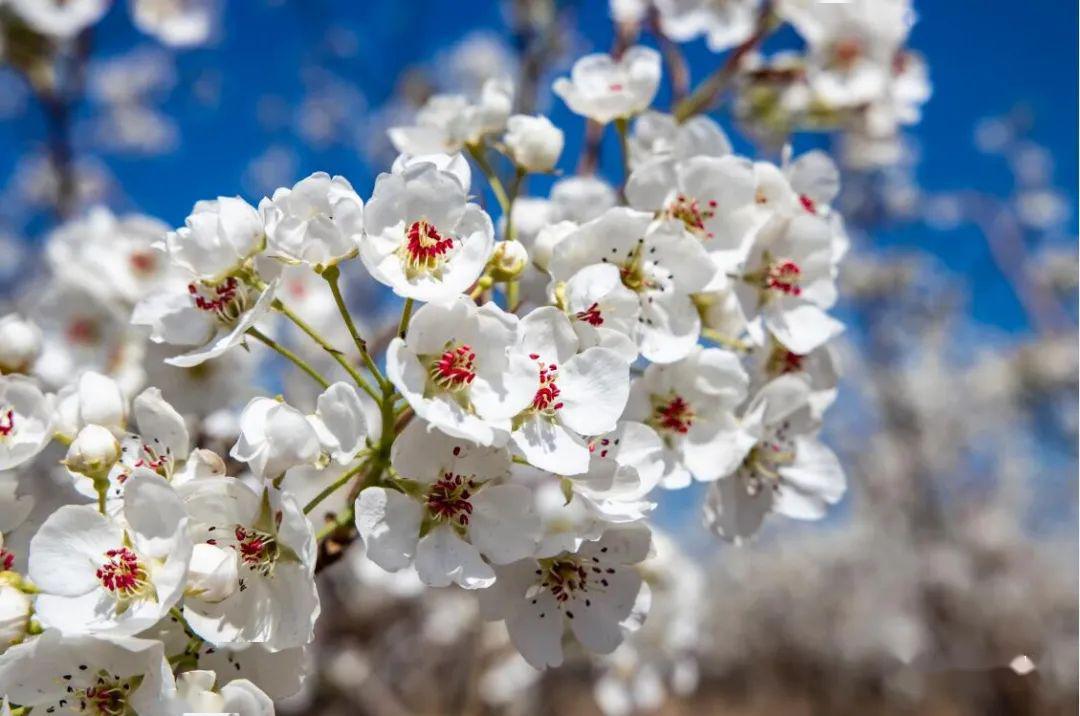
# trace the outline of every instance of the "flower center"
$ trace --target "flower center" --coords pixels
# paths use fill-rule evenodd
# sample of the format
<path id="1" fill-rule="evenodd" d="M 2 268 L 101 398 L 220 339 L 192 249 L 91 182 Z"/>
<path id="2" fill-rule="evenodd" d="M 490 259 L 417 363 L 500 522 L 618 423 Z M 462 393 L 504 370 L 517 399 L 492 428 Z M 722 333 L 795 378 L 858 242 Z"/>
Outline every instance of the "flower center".
<path id="1" fill-rule="evenodd" d="M 154 444 L 140 443 L 140 448 L 137 455 L 130 464 L 132 468 L 147 468 L 166 478 L 170 479 L 174 463 L 170 447 L 161 448 L 158 440 L 154 439 Z M 119 478 L 121 483 L 128 478 L 128 474 L 122 474 Z"/>
<path id="2" fill-rule="evenodd" d="M 638 294 L 657 287 L 655 283 L 646 272 L 644 256 L 644 242 L 640 240 L 631 251 L 620 268 L 620 277 L 624 286 Z"/>
<path id="3" fill-rule="evenodd" d="M 785 421 L 751 449 L 736 472 L 736 476 L 741 478 L 748 495 L 755 496 L 765 489 L 778 490 L 781 479 L 779 469 L 794 462 L 795 456 L 792 442 L 788 434 L 790 424 Z"/>
<path id="4" fill-rule="evenodd" d="M 92 319 L 83 317 L 73 319 L 67 326 L 65 332 L 65 336 L 70 343 L 78 345 L 95 345 L 100 341 L 102 332 L 98 323 Z"/>
<path id="5" fill-rule="evenodd" d="M 769 264 L 764 274 L 763 283 L 764 288 L 777 291 L 786 295 L 799 296 L 802 290 L 799 284 L 801 273 L 801 268 L 795 261 L 788 259 L 778 259 Z"/>
<path id="6" fill-rule="evenodd" d="M 571 556 L 563 556 L 540 561 L 542 578 L 539 587 L 549 590 L 558 602 L 565 603 L 579 592 L 584 592 L 588 590 L 588 572 L 577 557 Z"/>
<path id="7" fill-rule="evenodd" d="M 476 377 L 476 355 L 468 344 L 451 345 L 437 358 L 431 363 L 429 374 L 434 383 L 442 389 L 450 391 L 459 391 L 468 387 Z"/>
<path id="8" fill-rule="evenodd" d="M 670 434 L 687 434 L 695 419 L 695 414 L 690 404 L 677 394 L 666 398 L 659 399 L 653 398 L 653 413 L 651 421 L 652 425 L 662 432 Z"/>
<path id="9" fill-rule="evenodd" d="M 7 410 L 0 409 L 0 438 L 10 437 L 14 433 L 15 427 L 15 415 L 13 409 L 8 408 Z"/>
<path id="10" fill-rule="evenodd" d="M 266 576 L 272 573 L 275 564 L 279 555 L 279 549 L 274 535 L 253 528 L 236 525 L 234 532 L 236 543 L 235 547 L 240 556 L 241 562 L 251 570 Z"/>
<path id="11" fill-rule="evenodd" d="M 406 276 L 410 278 L 426 274 L 431 274 L 438 277 L 449 252 L 454 248 L 454 238 L 441 235 L 435 226 L 424 219 L 412 223 L 406 230 L 406 240 L 399 250 L 399 255 L 402 260 Z"/>
<path id="12" fill-rule="evenodd" d="M 539 386 L 531 404 L 532 410 L 550 415 L 563 407 L 563 403 L 559 401 L 560 390 L 556 384 L 558 369 L 556 363 L 546 364 L 539 360 L 539 354 L 530 354 L 530 358 L 538 363 L 539 371 Z"/>
<path id="13" fill-rule="evenodd" d="M 804 194 L 799 195 L 799 200 L 804 209 L 809 213 L 816 214 L 816 204 L 811 198 Z"/>
<path id="14" fill-rule="evenodd" d="M 598 305 L 595 301 L 587 308 L 576 313 L 575 317 L 579 320 L 583 321 L 595 327 L 603 326 L 604 319 Z"/>
<path id="15" fill-rule="evenodd" d="M 850 38 L 836 42 L 832 48 L 832 54 L 833 60 L 838 67 L 842 69 L 849 70 L 862 55 L 862 50 L 861 45 L 858 40 Z"/>
<path id="16" fill-rule="evenodd" d="M 802 371 L 804 367 L 805 356 L 792 352 L 781 346 L 777 345 L 773 350 L 768 359 L 766 366 L 769 375 L 775 376 Z"/>
<path id="17" fill-rule="evenodd" d="M 221 324 L 230 325 L 236 322 L 249 308 L 249 297 L 244 288 L 235 277 L 230 277 L 222 282 L 215 285 L 203 283 L 189 283 L 188 290 L 194 303 L 197 308 L 212 314 Z"/>
<path id="18" fill-rule="evenodd" d="M 715 200 L 708 201 L 704 208 L 699 203 L 697 199 L 680 193 L 669 205 L 666 212 L 669 217 L 681 221 L 690 233 L 707 238 L 712 238 L 714 234 L 705 230 L 705 222 L 715 216 L 717 204 Z"/>
<path id="19" fill-rule="evenodd" d="M 140 275 L 145 276 L 152 274 L 156 266 L 156 257 L 152 252 L 138 250 L 140 251 L 133 251 L 129 256 L 129 263 L 133 272 Z"/>
<path id="20" fill-rule="evenodd" d="M 0 549 L 0 571 L 8 571 L 12 570 L 14 564 L 15 554 L 5 549 Z"/>
<path id="21" fill-rule="evenodd" d="M 428 489 L 426 496 L 426 506 L 431 517 L 437 521 L 456 523 L 462 526 L 467 526 L 473 509 L 470 499 L 477 486 L 476 481 L 448 472 Z"/>
<path id="22" fill-rule="evenodd" d="M 110 549 L 105 554 L 107 561 L 98 568 L 96 575 L 102 586 L 121 600 L 128 600 L 140 598 L 146 596 L 151 587 L 145 566 L 136 554 L 128 546 L 117 549 Z"/>
<path id="23" fill-rule="evenodd" d="M 107 675 L 99 677 L 94 685 L 81 690 L 76 690 L 71 693 L 70 700 L 79 701 L 79 713 L 92 714 L 99 716 L 122 716 L 128 713 L 127 696 L 135 687 L 131 680 L 122 681 L 118 679 L 107 680 Z M 59 704 L 67 707 L 66 699 Z"/>

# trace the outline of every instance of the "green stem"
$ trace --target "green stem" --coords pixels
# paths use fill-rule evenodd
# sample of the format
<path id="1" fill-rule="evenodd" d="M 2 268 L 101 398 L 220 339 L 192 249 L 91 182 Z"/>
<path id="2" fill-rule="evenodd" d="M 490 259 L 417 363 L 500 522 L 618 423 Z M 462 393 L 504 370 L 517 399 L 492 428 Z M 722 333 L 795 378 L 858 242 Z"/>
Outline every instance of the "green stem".
<path id="1" fill-rule="evenodd" d="M 366 366 L 376 380 L 380 385 L 384 383 L 385 378 L 372 358 L 367 348 L 366 341 L 362 338 L 346 304 L 339 285 L 340 271 L 336 265 L 323 269 L 322 276 L 328 283 L 341 316 Z"/>
<path id="2" fill-rule="evenodd" d="M 316 534 L 316 538 L 317 542 L 321 542 L 331 535 L 337 530 L 351 522 L 354 515 L 354 511 L 351 504 L 344 512 L 333 520 L 329 522 L 321 529 Z"/>
<path id="3" fill-rule="evenodd" d="M 330 384 L 327 379 L 320 374 L 306 362 L 289 349 L 281 345 L 254 327 L 248 329 L 247 333 L 270 348 L 274 350 L 293 363 L 306 373 L 325 390 Z"/>
<path id="4" fill-rule="evenodd" d="M 494 194 L 504 214 L 508 217 L 510 201 L 504 186 L 485 156 L 483 145 L 470 143 L 465 145 L 468 152 L 473 159 L 487 178 Z"/>
<path id="5" fill-rule="evenodd" d="M 334 493 L 367 467 L 368 460 L 366 455 L 359 464 L 343 473 L 340 477 L 331 484 L 325 488 L 306 504 L 303 510 L 305 514 L 309 514 L 324 500 Z"/>
<path id="6" fill-rule="evenodd" d="M 378 400 L 378 395 L 362 376 L 356 368 L 352 366 L 341 351 L 334 347 L 279 299 L 273 299 L 272 308 L 284 315 L 321 347 L 339 364 L 360 388 L 370 395 L 373 399 Z"/>
<path id="7" fill-rule="evenodd" d="M 707 328 L 702 328 L 702 337 L 721 346 L 740 352 L 749 352 L 753 350 L 753 346 L 749 343 L 732 337 L 727 336 L 713 329 Z"/>
<path id="8" fill-rule="evenodd" d="M 414 302 L 412 298 L 407 298 L 405 301 L 400 319 L 397 334 L 403 340 L 407 332 L 414 306 Z"/>

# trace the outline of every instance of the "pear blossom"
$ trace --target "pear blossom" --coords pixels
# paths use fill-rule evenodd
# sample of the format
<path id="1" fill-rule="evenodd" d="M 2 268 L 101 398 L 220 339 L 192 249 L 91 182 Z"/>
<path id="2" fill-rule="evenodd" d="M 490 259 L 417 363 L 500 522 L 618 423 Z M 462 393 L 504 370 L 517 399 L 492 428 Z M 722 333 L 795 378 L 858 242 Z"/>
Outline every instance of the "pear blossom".
<path id="1" fill-rule="evenodd" d="M 387 376 L 419 417 L 450 436 L 469 439 L 485 446 L 506 444 L 511 428 L 511 420 L 532 402 L 536 391 L 537 363 L 516 349 L 519 335 L 518 318 L 489 303 L 479 307 L 464 297 L 448 305 L 428 304 L 415 311 L 405 336 L 393 339 L 387 349 Z"/>
<path id="2" fill-rule="evenodd" d="M 754 374 L 755 385 L 763 385 L 772 379 L 784 375 L 796 375 L 804 379 L 808 384 L 810 392 L 808 399 L 812 416 L 816 419 L 820 419 L 824 412 L 835 400 L 838 394 L 839 370 L 839 359 L 832 343 L 827 343 L 804 355 L 792 352 L 774 339 L 770 343 L 770 349 L 767 353 L 763 352 Z"/>
<path id="3" fill-rule="evenodd" d="M 47 399 L 35 382 L 28 378 L 16 375 L 0 375 L 0 470 L 10 469 L 26 462 L 43 450 L 53 436 L 53 420 Z"/>
<path id="4" fill-rule="evenodd" d="M 71 472 L 93 478 L 104 477 L 118 460 L 121 453 L 120 443 L 109 429 L 91 423 L 81 429 L 69 447 L 64 464 Z"/>
<path id="5" fill-rule="evenodd" d="M 400 173 L 382 174 L 377 179 L 365 212 L 365 234 L 360 244 L 360 258 L 372 276 L 402 297 L 425 301 L 445 302 L 469 288 L 479 277 L 493 249 L 494 229 L 489 216 L 477 205 L 467 201 L 466 189 L 455 175 L 427 162 L 419 162 L 403 169 Z"/>
<path id="6" fill-rule="evenodd" d="M 855 0 L 851 2 L 822 5 L 808 0 L 785 0 L 779 4 L 779 13 L 793 24 L 808 44 L 809 81 L 816 95 L 829 105 L 850 106 L 872 101 L 882 93 L 888 81 L 894 56 L 908 35 L 914 19 L 910 0 Z"/>
<path id="7" fill-rule="evenodd" d="M 552 210 L 551 221 L 572 221 L 579 224 L 595 219 L 617 204 L 617 197 L 614 188 L 602 179 L 595 176 L 570 176 L 559 180 L 552 185 L 550 199 Z"/>
<path id="8" fill-rule="evenodd" d="M 754 178 L 752 165 L 748 160 L 731 155 L 720 157 L 695 157 L 677 162 L 661 160 L 648 163 L 634 170 L 627 182 L 626 193 L 631 206 L 639 210 L 656 212 L 663 219 L 679 223 L 688 234 L 702 242 L 709 251 L 734 252 L 740 257 L 758 223 L 754 208 Z"/>
<path id="9" fill-rule="evenodd" d="M 324 172 L 317 172 L 288 188 L 278 188 L 270 198 L 264 198 L 258 206 L 265 225 L 268 254 L 291 262 L 304 262 L 317 267 L 332 265 L 354 253 L 361 239 L 363 228 L 363 202 L 346 179 L 340 176 L 332 177 Z"/>
<path id="10" fill-rule="evenodd" d="M 569 281 L 577 271 L 595 264 L 610 264 L 617 267 L 623 285 L 636 294 L 640 306 L 633 337 L 645 358 L 659 362 L 672 362 L 686 355 L 696 342 L 700 331 L 700 319 L 689 295 L 706 288 L 717 272 L 700 241 L 688 235 L 674 222 L 654 222 L 652 214 L 620 207 L 608 210 L 600 217 L 583 225 L 556 246 L 550 266 L 552 277 L 557 281 Z"/>
<path id="11" fill-rule="evenodd" d="M 272 716 L 275 712 L 272 700 L 260 689 L 247 679 L 234 679 L 217 687 L 218 676 L 212 671 L 200 670 L 182 672 L 177 679 L 177 691 L 179 699 L 184 703 L 184 712 L 201 713 L 235 713 L 244 716 Z"/>
<path id="12" fill-rule="evenodd" d="M 689 484 L 692 476 L 705 481 L 715 480 L 722 476 L 723 465 L 717 463 L 717 454 L 727 450 L 729 446 L 720 443 L 721 438 L 729 432 L 734 422 L 734 411 L 746 397 L 749 379 L 736 354 L 721 349 L 695 347 L 684 359 L 672 364 L 653 364 L 633 383 L 625 417 L 651 426 L 662 438 L 664 446 L 664 486 L 670 489 L 684 487 Z"/>
<path id="13" fill-rule="evenodd" d="M 507 121 L 507 132 L 503 140 L 514 160 L 522 169 L 532 172 L 547 172 L 553 169 L 563 149 L 564 133 L 543 116 L 514 115 Z"/>
<path id="14" fill-rule="evenodd" d="M 504 448 L 483 447 L 447 436 L 414 419 L 395 442 L 390 460 L 406 491 L 371 486 L 361 492 L 355 503 L 356 526 L 370 559 L 388 571 L 397 571 L 413 563 L 422 582 L 437 587 L 455 583 L 467 589 L 487 588 L 496 580 L 491 565 L 507 564 L 531 555 L 539 538 L 540 522 L 534 511 L 531 494 L 525 486 L 505 482 L 510 472 L 510 457 Z"/>
<path id="15" fill-rule="evenodd" d="M 340 464 L 347 464 L 362 447 L 366 429 L 365 410 L 355 388 L 342 381 L 328 387 L 317 399 L 315 414 L 306 415 L 283 401 L 262 397 L 252 399 L 241 413 L 239 438 L 230 453 L 232 457 L 248 464 L 254 473 L 261 478 L 275 478 L 292 468 L 307 465 L 325 465 L 325 460 L 332 458 Z"/>
<path id="16" fill-rule="evenodd" d="M 591 511 L 608 522 L 619 523 L 641 520 L 655 507 L 655 503 L 648 500 L 648 496 L 664 477 L 665 467 L 664 445 L 656 432 L 646 424 L 624 420 L 612 431 L 589 440 L 590 462 L 588 470 L 583 474 L 570 477 L 574 498 L 583 500 Z"/>
<path id="17" fill-rule="evenodd" d="M 21 642 L 29 635 L 31 615 L 33 611 L 30 590 L 25 588 L 17 573 L 0 568 L 0 655 L 12 646 Z"/>
<path id="18" fill-rule="evenodd" d="M 47 518 L 30 542 L 28 576 L 40 591 L 35 601 L 35 617 L 48 627 L 55 627 L 66 634 L 89 633 L 131 636 L 155 624 L 182 596 L 192 545 L 187 533 L 188 519 L 179 497 L 161 477 L 145 469 L 132 474 L 124 491 L 122 520 L 103 515 L 93 505 L 68 505 L 60 508 Z"/>
<path id="19" fill-rule="evenodd" d="M 671 115 L 648 109 L 634 121 L 628 143 L 631 169 L 636 169 L 642 165 L 656 160 L 681 161 L 700 156 L 721 157 L 731 154 L 732 149 L 730 141 L 723 129 L 712 119 L 704 115 L 696 115 L 680 123 Z"/>
<path id="20" fill-rule="evenodd" d="M 239 197 L 220 197 L 215 200 L 198 201 L 185 221 L 185 226 L 167 234 L 164 240 L 171 262 L 205 283 L 215 284 L 228 277 L 264 247 L 266 238 L 263 221 L 256 209 Z"/>
<path id="21" fill-rule="evenodd" d="M 42 350 L 42 332 L 35 323 L 13 313 L 0 317 L 0 374 L 15 373 L 28 373 Z"/>
<path id="22" fill-rule="evenodd" d="M 110 463 L 106 497 L 114 504 L 122 497 L 125 483 L 135 470 L 147 469 L 175 484 L 188 479 L 205 467 L 208 451 L 197 451 L 195 458 L 188 462 L 191 440 L 185 419 L 163 397 L 158 387 L 148 387 L 132 400 L 131 411 L 134 422 L 134 430 L 122 434 L 116 446 L 117 453 Z M 66 465 L 73 473 L 90 474 L 85 470 L 78 470 L 73 466 L 72 453 L 86 431 L 101 428 L 93 424 L 83 428 L 70 447 Z M 96 497 L 96 486 L 85 480 L 76 480 L 75 487 L 85 496 Z M 105 436 L 99 434 L 96 439 L 98 453 L 106 448 Z M 207 469 L 212 472 L 218 465 Z M 219 471 L 225 472 L 222 464 Z"/>
<path id="23" fill-rule="evenodd" d="M 707 47 L 714 52 L 721 52 L 744 42 L 753 34 L 757 21 L 761 0 L 726 0 L 719 2 L 712 0 L 655 0 L 662 28 L 665 34 L 675 41 L 683 42 L 705 35 Z"/>
<path id="24" fill-rule="evenodd" d="M 624 639 L 624 630 L 635 627 L 639 615 L 635 613 L 644 582 L 634 566 L 648 556 L 651 541 L 648 528 L 640 523 L 610 528 L 596 541 L 585 542 L 576 552 L 565 552 L 543 559 L 526 559 L 496 569 L 497 579 L 492 587 L 478 593 L 482 615 L 489 620 L 505 620 L 511 641 L 524 658 L 536 669 L 561 665 L 563 661 L 562 637 L 567 626 L 585 649 L 598 654 L 611 653 Z"/>
<path id="25" fill-rule="evenodd" d="M 793 218 L 775 217 L 759 230 L 741 273 L 735 282 L 735 290 L 745 315 L 751 322 L 748 328 L 757 343 L 764 342 L 764 328 L 792 352 L 807 354 L 839 333 L 843 326 L 825 312 L 837 300 L 833 273 L 834 237 L 828 224 L 819 218 L 805 214 Z"/>
<path id="26" fill-rule="evenodd" d="M 116 433 L 121 433 L 126 426 L 129 409 L 128 400 L 121 385 L 111 376 L 90 370 L 84 372 L 73 382 L 67 385 L 58 392 L 54 403 L 57 432 L 73 437 L 81 428 L 91 424 L 104 427 Z"/>
<path id="27" fill-rule="evenodd" d="M 169 226 L 154 218 L 138 214 L 117 215 L 104 206 L 94 206 L 84 216 L 66 222 L 49 235 L 46 257 L 55 276 L 82 288 L 108 303 L 122 305 L 126 309 L 145 296 L 159 289 L 162 285 L 182 281 L 182 272 L 172 265 L 161 243 L 169 231 Z"/>
<path id="28" fill-rule="evenodd" d="M 222 355 L 230 349 L 243 343 L 248 330 L 266 316 L 274 299 L 278 281 L 273 281 L 260 290 L 234 277 L 229 277 L 216 284 L 193 280 L 183 290 L 153 294 L 136 305 L 130 321 L 135 325 L 150 327 L 150 339 L 156 343 L 193 347 L 186 352 L 166 359 L 167 364 L 182 367 L 192 367 Z"/>
<path id="29" fill-rule="evenodd" d="M 478 144 L 487 136 L 502 131 L 510 115 L 514 89 L 508 80 L 493 78 L 484 82 L 478 98 L 474 101 L 461 94 L 439 94 L 432 96 L 416 114 L 414 126 L 404 126 L 392 127 L 388 133 L 391 142 L 399 152 L 417 155 L 459 152 L 467 144 Z"/>
<path id="30" fill-rule="evenodd" d="M 213 34 L 220 10 L 220 3 L 216 0 L 129 0 L 133 24 L 141 31 L 156 38 L 164 44 L 174 47 L 183 48 L 201 45 L 207 42 Z"/>
<path id="31" fill-rule="evenodd" d="M 257 491 L 235 477 L 206 477 L 176 487 L 190 518 L 192 540 L 230 552 L 235 568 L 236 581 L 232 588 L 217 584 L 213 593 L 191 594 L 184 600 L 183 613 L 192 629 L 205 640 L 215 645 L 231 642 L 257 642 L 275 650 L 301 646 L 310 641 L 319 611 L 319 597 L 314 583 L 315 551 L 314 534 L 300 507 L 292 497 L 268 485 Z M 218 566 L 217 573 L 233 574 L 230 567 Z"/>
<path id="32" fill-rule="evenodd" d="M 367 408 L 356 388 L 346 382 L 338 382 L 331 385 L 319 395 L 316 401 L 316 411 L 309 419 L 315 429 L 323 452 L 340 464 L 348 464 L 362 448 L 368 427 Z"/>
<path id="33" fill-rule="evenodd" d="M 706 520 L 711 529 L 725 539 L 739 543 L 756 533 L 768 513 L 772 512 L 796 519 L 815 520 L 823 517 L 828 506 L 839 501 L 847 489 L 844 474 L 837 456 L 817 438 L 819 423 L 813 414 L 808 383 L 795 375 L 783 375 L 762 387 L 741 416 L 717 441 L 714 460 L 721 478 L 710 487 L 705 510 Z"/>
<path id="34" fill-rule="evenodd" d="M 248 464 L 253 473 L 260 478 L 273 479 L 295 466 L 315 463 L 321 455 L 319 437 L 314 426 L 302 412 L 284 402 L 271 398 L 259 397 L 251 400 L 241 413 L 239 438 L 229 453 L 235 459 Z"/>
<path id="35" fill-rule="evenodd" d="M 0 692 L 15 703 L 46 713 L 75 715 L 90 713 L 136 713 L 140 716 L 172 716 L 182 710 L 176 698 L 175 681 L 160 641 L 129 637 L 105 637 L 83 634 L 63 634 L 57 629 L 47 629 L 44 633 L 10 649 L 0 656 Z"/>
<path id="36" fill-rule="evenodd" d="M 661 58 L 657 51 L 644 46 L 635 46 L 628 49 L 617 59 L 605 53 L 590 54 L 576 61 L 572 69 L 570 78 L 558 78 L 553 85 L 553 92 L 563 99 L 572 111 L 602 124 L 618 119 L 626 119 L 645 110 L 652 102 L 658 89 L 661 75 Z"/>
<path id="37" fill-rule="evenodd" d="M 563 292 L 566 312 L 582 348 L 597 346 L 608 348 L 617 352 L 630 364 L 638 357 L 638 348 L 633 339 L 640 309 L 637 295 L 623 284 L 619 269 L 614 265 L 603 263 L 585 267 L 578 271 L 566 282 Z"/>
<path id="38" fill-rule="evenodd" d="M 33 29 L 43 34 L 64 38 L 71 38 L 84 29 L 94 24 L 104 16 L 110 5 L 109 0 L 7 0 L 8 6 Z"/>
<path id="39" fill-rule="evenodd" d="M 519 349 L 535 362 L 538 376 L 534 396 L 530 404 L 514 418 L 511 438 L 516 449 L 534 466 L 563 475 L 581 474 L 588 469 L 590 458 L 586 437 L 599 435 L 613 430 L 626 402 L 629 391 L 629 363 L 615 351 L 597 346 L 580 349 L 579 341 L 569 319 L 555 307 L 542 307 L 531 311 L 521 322 Z"/>

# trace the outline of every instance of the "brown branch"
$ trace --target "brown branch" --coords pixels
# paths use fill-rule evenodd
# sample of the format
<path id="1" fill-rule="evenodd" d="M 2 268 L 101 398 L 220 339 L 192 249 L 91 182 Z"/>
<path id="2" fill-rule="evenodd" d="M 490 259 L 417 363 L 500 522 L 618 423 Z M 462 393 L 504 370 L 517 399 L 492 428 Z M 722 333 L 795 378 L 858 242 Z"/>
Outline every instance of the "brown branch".
<path id="1" fill-rule="evenodd" d="M 729 53 L 724 64 L 698 86 L 693 93 L 677 105 L 673 113 L 677 121 L 681 122 L 697 114 L 708 111 L 715 103 L 739 68 L 743 59 L 761 43 L 775 28 L 771 2 L 767 1 L 762 4 L 758 17 L 756 28 L 753 34 Z"/>

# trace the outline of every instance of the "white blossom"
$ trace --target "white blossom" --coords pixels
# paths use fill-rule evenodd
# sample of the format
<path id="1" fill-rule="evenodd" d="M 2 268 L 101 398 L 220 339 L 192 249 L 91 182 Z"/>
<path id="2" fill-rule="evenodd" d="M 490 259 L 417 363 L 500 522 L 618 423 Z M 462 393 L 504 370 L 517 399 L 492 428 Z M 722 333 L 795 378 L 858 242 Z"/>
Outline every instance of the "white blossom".
<path id="1" fill-rule="evenodd" d="M 642 589 L 642 579 L 633 566 L 649 555 L 650 531 L 641 524 L 613 527 L 597 540 L 584 543 L 577 552 L 559 554 L 548 558 L 522 560 L 496 570 L 497 579 L 492 587 L 479 593 L 484 618 L 505 620 L 513 644 L 535 669 L 561 665 L 563 661 L 562 637 L 567 625 L 580 645 L 591 652 L 602 654 L 611 653 L 624 638 L 624 629 L 630 628 L 635 619 L 635 607 Z"/>
<path id="2" fill-rule="evenodd" d="M 606 53 L 590 54 L 576 61 L 572 69 L 570 78 L 558 78 L 553 85 L 553 91 L 564 100 L 569 108 L 576 113 L 601 123 L 628 118 L 643 111 L 652 103 L 659 85 L 661 74 L 661 58 L 657 51 L 644 46 L 637 46 L 627 49 L 617 60 Z"/>
<path id="3" fill-rule="evenodd" d="M 370 559 L 391 572 L 413 563 L 422 582 L 437 587 L 455 583 L 467 589 L 487 588 L 496 580 L 491 565 L 507 564 L 532 554 L 539 537 L 540 526 L 528 488 L 507 482 L 511 459 L 504 448 L 483 447 L 449 437 L 415 419 L 395 442 L 390 462 L 401 479 L 404 491 L 373 486 L 361 491 L 355 506 L 357 528 Z"/>
<path id="4" fill-rule="evenodd" d="M 553 169 L 563 149 L 564 133 L 543 116 L 514 115 L 507 121 L 507 132 L 503 140 L 516 163 L 523 169 L 532 172 L 547 172 Z"/>
<path id="5" fill-rule="evenodd" d="M 187 516 L 181 502 L 167 482 L 148 470 L 139 470 L 130 477 L 124 493 L 122 519 L 101 515 L 93 505 L 69 505 L 59 508 L 42 525 L 30 543 L 29 576 L 40 592 L 35 601 L 35 615 L 44 625 L 61 630 L 65 634 L 88 633 L 131 636 L 155 624 L 182 596 L 192 545 L 187 533 Z"/>
<path id="6" fill-rule="evenodd" d="M 536 363 L 516 349 L 519 333 L 518 319 L 490 303 L 478 308 L 470 301 L 462 297 L 450 305 L 427 304 L 415 312 L 404 338 L 395 338 L 387 349 L 387 375 L 418 416 L 449 435 L 473 440 L 482 445 L 505 444 L 511 429 L 511 420 L 533 400 L 536 388 Z"/>
<path id="7" fill-rule="evenodd" d="M 52 437 L 53 420 L 46 397 L 32 380 L 21 376 L 0 376 L 0 470 L 10 469 L 28 461 L 44 449 Z"/>
<path id="8" fill-rule="evenodd" d="M 360 244 L 360 258 L 373 277 L 392 288 L 399 296 L 424 301 L 446 302 L 467 289 L 480 275 L 493 249 L 494 230 L 490 217 L 477 205 L 467 201 L 466 190 L 455 175 L 427 162 L 418 162 L 405 168 L 399 173 L 382 174 L 378 178 L 365 212 L 365 235 Z"/>
<path id="9" fill-rule="evenodd" d="M 355 252 L 361 239 L 363 228 L 363 202 L 346 179 L 340 176 L 332 177 L 324 172 L 316 172 L 293 186 L 275 190 L 272 197 L 263 199 L 258 208 L 265 224 L 268 254 L 292 262 L 304 262 L 317 267 L 332 265 Z"/>

